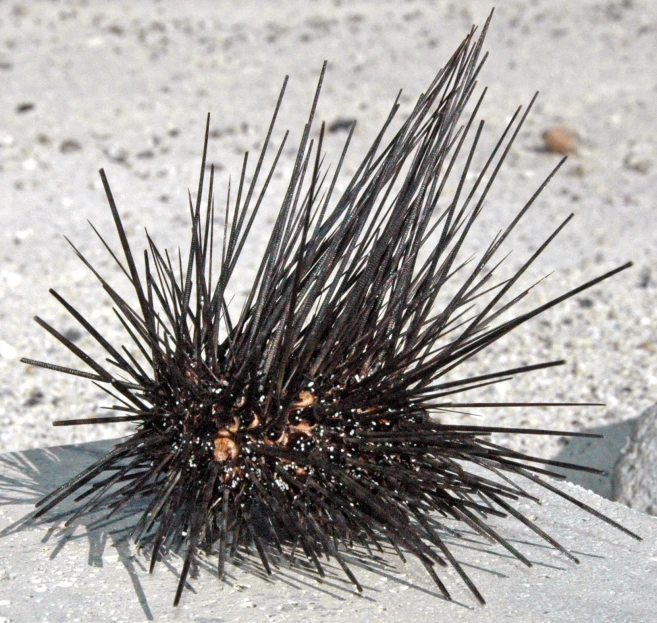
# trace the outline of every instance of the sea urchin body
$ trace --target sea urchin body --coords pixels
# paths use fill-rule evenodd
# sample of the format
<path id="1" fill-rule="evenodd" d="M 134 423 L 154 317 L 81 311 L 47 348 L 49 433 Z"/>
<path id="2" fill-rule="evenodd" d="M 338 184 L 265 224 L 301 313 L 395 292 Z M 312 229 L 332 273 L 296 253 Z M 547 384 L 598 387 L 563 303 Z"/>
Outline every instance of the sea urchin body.
<path id="1" fill-rule="evenodd" d="M 440 424 L 436 416 L 445 411 L 491 406 L 462 398 L 467 391 L 564 362 L 544 362 L 458 379 L 458 367 L 519 326 L 557 304 L 629 266 L 625 265 L 531 310 L 502 321 L 529 289 L 510 295 L 511 289 L 569 219 L 560 225 L 512 277 L 496 281 L 497 251 L 550 179 L 545 181 L 506 229 L 500 232 L 471 267 L 459 253 L 525 118 L 518 110 L 480 171 L 473 172 L 472 160 L 484 125 L 475 121 L 481 97 L 463 124 L 459 120 L 474 90 L 486 26 L 477 40 L 472 31 L 437 76 L 388 144 L 382 140 L 398 108 L 398 101 L 346 189 L 335 199 L 336 180 L 353 132 L 353 126 L 335 173 L 329 177 L 322 163 L 323 126 L 316 142 L 310 138 L 319 85 L 279 212 L 252 286 L 238 315 L 230 313 L 228 286 L 285 144 L 285 138 L 267 170 L 264 165 L 285 84 L 249 185 L 246 156 L 235 198 L 228 189 L 221 245 L 215 245 L 214 169 L 210 169 L 207 199 L 203 199 L 208 135 L 206 131 L 197 201 L 190 199 L 191 241 L 188 253 L 174 261 L 150 239 L 139 269 L 103 170 L 101 176 L 124 256 L 110 252 L 134 288 L 135 301 L 127 301 L 76 251 L 110 296 L 131 346 L 113 346 L 62 296 L 52 293 L 105 351 L 108 363 L 92 357 L 42 319 L 36 321 L 87 365 L 85 371 L 27 359 L 23 362 L 87 378 L 105 388 L 115 399 L 115 415 L 87 420 L 63 420 L 58 425 L 135 421 L 137 430 L 104 457 L 39 502 L 39 517 L 75 493 L 78 504 L 70 520 L 100 510 L 112 515 L 138 499 L 145 505 L 135 518 L 133 538 L 151 549 L 151 571 L 162 551 L 181 551 L 185 559 L 174 603 L 178 603 L 190 569 L 200 551 L 217 554 L 220 578 L 227 558 L 253 544 L 267 574 L 285 557 L 305 556 L 322 576 L 324 558 L 334 558 L 357 588 L 362 589 L 343 556 L 358 541 L 380 549 L 383 542 L 418 557 L 446 598 L 450 596 L 436 568 L 451 564 L 482 604 L 484 599 L 445 543 L 440 518 L 456 519 L 529 564 L 527 558 L 485 521 L 490 516 L 514 516 L 572 559 L 572 555 L 515 509 L 512 501 L 532 496 L 504 476 L 513 474 L 537 482 L 627 532 L 622 527 L 562 493 L 543 478 L 555 462 L 524 455 L 491 443 L 489 434 L 498 431 L 544 434 L 568 433 Z M 446 181 L 454 179 L 456 190 L 447 198 Z M 457 155 L 465 155 L 465 164 L 455 174 Z M 508 407 L 551 403 L 496 403 Z"/>

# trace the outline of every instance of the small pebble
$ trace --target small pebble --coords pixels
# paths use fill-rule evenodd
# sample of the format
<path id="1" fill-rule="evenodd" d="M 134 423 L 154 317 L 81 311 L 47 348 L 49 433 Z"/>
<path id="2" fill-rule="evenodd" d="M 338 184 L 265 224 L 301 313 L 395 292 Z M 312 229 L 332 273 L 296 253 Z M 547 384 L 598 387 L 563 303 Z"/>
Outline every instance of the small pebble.
<path id="1" fill-rule="evenodd" d="M 577 138 L 574 130 L 569 127 L 559 125 L 545 131 L 542 136 L 546 148 L 549 152 L 564 155 L 575 153 L 577 150 Z"/>
<path id="2" fill-rule="evenodd" d="M 626 169 L 641 174 L 647 174 L 653 166 L 655 158 L 655 151 L 652 146 L 646 143 L 641 144 L 632 145 L 624 159 L 623 164 Z"/>
<path id="3" fill-rule="evenodd" d="M 341 131 L 348 132 L 351 128 L 355 122 L 355 119 L 349 118 L 338 118 L 329 124 L 327 129 L 329 133 L 336 133 Z"/>
<path id="4" fill-rule="evenodd" d="M 31 111 L 35 108 L 35 104 L 30 102 L 24 102 L 17 105 L 15 111 L 20 114 L 25 113 Z"/>
<path id="5" fill-rule="evenodd" d="M 61 143 L 59 148 L 60 152 L 64 154 L 78 151 L 82 149 L 81 144 L 77 141 L 73 139 L 68 139 Z"/>

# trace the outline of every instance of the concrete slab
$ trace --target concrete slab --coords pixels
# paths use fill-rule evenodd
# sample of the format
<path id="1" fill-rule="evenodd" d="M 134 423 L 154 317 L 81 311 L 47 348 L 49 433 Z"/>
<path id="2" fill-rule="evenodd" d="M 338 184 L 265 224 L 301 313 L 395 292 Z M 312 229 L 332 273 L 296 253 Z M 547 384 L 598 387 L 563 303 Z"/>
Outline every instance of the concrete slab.
<path id="1" fill-rule="evenodd" d="M 657 619 L 657 519 L 609 501 L 567 482 L 562 489 L 644 537 L 640 543 L 550 493 L 528 487 L 543 500 L 542 506 L 523 502 L 517 507 L 582 560 L 578 566 L 551 548 L 514 519 L 492 521 L 533 563 L 533 568 L 526 568 L 499 547 L 493 546 L 466 530 L 462 539 L 447 537 L 454 553 L 489 602 L 482 608 L 452 570 L 442 575 L 455 601 L 443 600 L 420 564 L 410 559 L 406 566 L 390 554 L 376 561 L 350 556 L 350 563 L 366 590 L 358 596 L 336 565 L 329 565 L 327 577 L 321 582 L 307 570 L 282 564 L 270 580 L 263 575 L 255 558 L 244 557 L 238 566 L 230 565 L 226 582 L 217 581 L 214 558 L 202 559 L 197 577 L 191 580 L 178 609 L 172 606 L 181 559 L 172 557 L 157 566 L 154 575 L 147 574 L 148 559 L 126 540 L 125 522 L 90 531 L 84 525 L 69 531 L 42 526 L 22 527 L 16 523 L 32 511 L 35 500 L 112 448 L 109 441 L 4 454 L 0 456 L 0 487 L 2 535 L 0 542 L 0 621 L 22 622 L 107 621 L 190 621 L 201 623 L 275 621 L 349 621 L 353 623 L 379 621 L 447 620 L 453 622 L 580 622 L 649 623 Z"/>

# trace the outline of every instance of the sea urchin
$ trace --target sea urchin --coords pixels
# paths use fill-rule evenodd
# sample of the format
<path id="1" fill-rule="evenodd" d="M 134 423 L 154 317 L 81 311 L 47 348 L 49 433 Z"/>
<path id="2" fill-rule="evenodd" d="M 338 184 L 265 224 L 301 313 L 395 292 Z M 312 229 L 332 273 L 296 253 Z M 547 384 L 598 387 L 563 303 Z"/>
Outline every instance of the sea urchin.
<path id="1" fill-rule="evenodd" d="M 333 192 L 353 130 L 352 126 L 336 171 L 329 177 L 322 163 L 323 125 L 315 145 L 311 130 L 324 69 L 275 223 L 253 283 L 238 315 L 229 311 L 229 284 L 282 152 L 285 138 L 267 170 L 264 164 L 285 84 L 249 185 L 246 155 L 235 199 L 228 189 L 221 247 L 214 246 L 214 168 L 210 169 L 207 200 L 203 200 L 209 120 L 206 129 L 197 199 L 190 198 L 191 240 L 188 253 L 173 260 L 150 239 L 139 269 L 104 172 L 99 171 L 122 247 L 123 260 L 100 238 L 133 287 L 136 300 L 130 304 L 75 250 L 109 295 L 131 346 L 112 346 L 86 318 L 54 290 L 52 294 L 107 353 L 107 363 L 92 357 L 39 317 L 35 320 L 88 366 L 84 371 L 24 358 L 22 362 L 90 379 L 114 396 L 116 416 L 58 421 L 57 426 L 135 421 L 137 430 L 101 459 L 39 501 L 38 518 L 70 496 L 78 495 L 71 520 L 101 510 L 111 515 L 140 500 L 132 537 L 151 550 L 151 572 L 162 551 L 180 551 L 185 558 L 174 602 L 178 605 L 190 568 L 199 552 L 217 553 L 220 578 L 226 561 L 240 549 L 253 545 L 268 575 L 281 559 L 301 552 L 323 576 L 323 558 L 334 558 L 358 590 L 361 586 L 343 556 L 357 541 L 380 549 L 383 542 L 418 557 L 445 597 L 450 597 L 436 566 L 452 565 L 479 601 L 485 601 L 444 541 L 440 517 L 458 520 L 529 565 L 529 560 L 485 521 L 490 516 L 517 518 L 570 558 L 571 554 L 513 507 L 513 500 L 533 497 L 506 476 L 517 475 L 538 483 L 631 535 L 626 529 L 562 492 L 542 478 L 558 463 L 514 452 L 491 442 L 490 433 L 565 434 L 551 431 L 440 424 L 437 413 L 493 405 L 463 400 L 465 392 L 563 362 L 550 361 L 456 379 L 457 367 L 535 316 L 628 267 L 629 263 L 508 320 L 508 312 L 530 289 L 511 295 L 511 289 L 568 221 L 568 217 L 511 277 L 496 281 L 497 251 L 552 177 L 560 163 L 506 228 L 497 235 L 472 266 L 461 258 L 462 246 L 525 119 L 519 108 L 479 172 L 471 166 L 484 123 L 475 121 L 483 94 L 462 126 L 459 120 L 475 88 L 488 21 L 477 40 L 474 27 L 386 146 L 382 140 L 400 104 L 396 101 L 380 133 L 339 199 Z M 499 407 L 565 403 L 494 403 Z M 458 154 L 465 154 L 465 165 L 454 174 Z M 456 190 L 448 197 L 445 189 L 454 176 Z"/>

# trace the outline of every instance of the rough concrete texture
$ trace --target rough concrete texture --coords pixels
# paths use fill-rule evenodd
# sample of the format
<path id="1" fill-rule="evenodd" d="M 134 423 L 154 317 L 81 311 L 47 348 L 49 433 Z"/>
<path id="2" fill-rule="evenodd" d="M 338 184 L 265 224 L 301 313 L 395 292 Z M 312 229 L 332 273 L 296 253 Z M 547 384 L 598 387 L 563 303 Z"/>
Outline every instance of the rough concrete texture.
<path id="1" fill-rule="evenodd" d="M 389 552 L 375 562 L 352 555 L 347 558 L 365 589 L 359 597 L 336 564 L 329 563 L 327 577 L 321 582 L 309 570 L 282 564 L 270 580 L 264 576 L 255 557 L 243 557 L 238 567 L 229 565 L 226 583 L 216 579 L 216 556 L 201 561 L 198 577 L 191 579 L 178 609 L 171 607 L 181 560 L 173 555 L 148 576 L 148 559 L 127 542 L 123 523 L 90 531 L 86 528 L 48 530 L 48 525 L 21 527 L 20 520 L 32 511 L 35 500 L 109 450 L 112 444 L 99 442 L 0 455 L 1 519 L 5 528 L 0 537 L 0 619 L 15 623 L 112 621 L 138 623 L 149 621 L 182 621 L 200 623 L 349 621 L 353 623 L 386 621 L 521 622 L 526 623 L 649 623 L 657 620 L 655 578 L 657 574 L 657 520 L 602 498 L 568 482 L 562 489 L 643 537 L 643 541 L 637 541 L 557 497 L 528 484 L 527 489 L 541 499 L 542 505 L 521 502 L 517 507 L 582 561 L 575 565 L 514 519 L 491 519 L 491 523 L 534 563 L 527 569 L 505 551 L 465 529 L 460 539 L 445 534 L 445 540 L 488 601 L 482 608 L 452 570 L 441 573 L 455 601 L 445 602 L 420 564 L 412 559 L 405 566 Z"/>
<path id="2" fill-rule="evenodd" d="M 615 467 L 613 477 L 613 491 L 612 498 L 639 511 L 653 515 L 657 515 L 657 404 L 644 412 L 634 423 L 630 439 Z"/>

